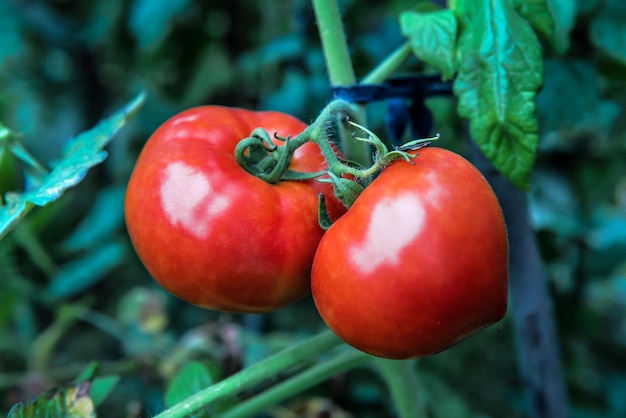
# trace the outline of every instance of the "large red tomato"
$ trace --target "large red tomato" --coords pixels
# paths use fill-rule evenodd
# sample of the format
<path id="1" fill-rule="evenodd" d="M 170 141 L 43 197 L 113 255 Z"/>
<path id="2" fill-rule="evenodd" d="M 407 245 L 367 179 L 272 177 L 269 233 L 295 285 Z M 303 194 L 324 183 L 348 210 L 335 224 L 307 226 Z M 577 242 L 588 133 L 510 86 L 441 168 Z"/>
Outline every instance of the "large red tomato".
<path id="1" fill-rule="evenodd" d="M 315 251 L 323 233 L 317 221 L 318 193 L 323 192 L 333 214 L 338 217 L 343 207 L 332 195 L 332 185 L 315 181 L 287 181 L 269 184 L 246 172 L 235 159 L 234 150 L 239 140 L 248 136 L 257 127 L 264 127 L 272 137 L 276 133 L 283 137 L 300 134 L 307 125 L 288 115 L 276 112 L 260 112 L 216 106 L 205 106 L 184 111 L 164 123 L 151 137 L 142 151 L 129 182 L 125 202 L 125 213 L 128 231 L 138 255 L 154 279 L 173 294 L 193 304 L 211 309 L 240 312 L 264 312 L 279 308 L 297 300 L 310 292 L 310 270 Z M 322 171 L 327 165 L 317 145 L 307 143 L 295 152 L 290 168 L 306 172 Z"/>
<path id="2" fill-rule="evenodd" d="M 312 272 L 312 292 L 317 308 L 328 326 L 348 343 L 361 350 L 377 356 L 401 359 L 433 354 L 448 348 L 475 331 L 500 320 L 507 308 L 508 246 L 506 227 L 498 200 L 488 183 L 476 168 L 457 154 L 438 148 L 425 148 L 409 163 L 403 160 L 392 163 L 358 198 L 348 212 L 329 228 L 320 243 L 314 261 Z"/>

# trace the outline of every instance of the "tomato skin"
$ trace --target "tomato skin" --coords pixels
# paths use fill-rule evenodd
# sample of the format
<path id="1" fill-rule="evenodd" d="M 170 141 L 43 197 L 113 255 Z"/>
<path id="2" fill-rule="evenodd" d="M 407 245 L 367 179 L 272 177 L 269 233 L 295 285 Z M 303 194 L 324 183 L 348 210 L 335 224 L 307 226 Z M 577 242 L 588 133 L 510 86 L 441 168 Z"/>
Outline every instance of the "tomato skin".
<path id="1" fill-rule="evenodd" d="M 317 220 L 318 193 L 322 192 L 331 206 L 331 215 L 338 216 L 346 209 L 333 197 L 331 185 L 314 181 L 289 181 L 269 184 L 246 172 L 235 159 L 234 150 L 238 142 L 258 127 L 264 127 L 273 138 L 275 132 L 282 137 L 297 135 L 306 128 L 304 123 L 288 115 L 277 112 L 260 112 L 217 106 L 202 106 L 185 111 L 171 118 L 155 131 L 140 154 L 128 185 L 125 201 L 125 214 L 129 235 L 140 258 L 154 279 L 173 294 L 193 304 L 210 309 L 237 312 L 268 312 L 294 302 L 310 293 L 310 269 L 317 245 L 323 234 Z M 311 172 L 322 171 L 327 165 L 317 145 L 307 143 L 296 151 L 290 167 L 296 170 Z"/>
<path id="2" fill-rule="evenodd" d="M 431 355 L 446 349 L 477 330 L 500 320 L 506 314 L 508 278 L 508 244 L 506 227 L 499 203 L 489 184 L 475 167 L 455 153 L 439 148 L 430 147 L 419 151 L 412 164 L 398 160 L 386 168 L 358 198 L 348 212 L 330 227 L 320 242 L 312 269 L 312 294 L 320 315 L 331 329 L 348 343 L 361 350 L 380 357 L 400 359 Z"/>

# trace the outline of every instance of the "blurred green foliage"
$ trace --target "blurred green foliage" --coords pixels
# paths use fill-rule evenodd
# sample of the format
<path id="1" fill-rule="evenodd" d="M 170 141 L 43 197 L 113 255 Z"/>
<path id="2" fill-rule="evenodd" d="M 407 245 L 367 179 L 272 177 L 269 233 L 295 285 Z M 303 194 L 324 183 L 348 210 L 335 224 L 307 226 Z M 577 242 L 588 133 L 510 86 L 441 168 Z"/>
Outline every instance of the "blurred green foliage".
<path id="1" fill-rule="evenodd" d="M 65 387 L 92 361 L 99 361 L 104 390 L 114 389 L 98 410 L 100 417 L 139 417 L 153 415 L 181 396 L 175 389 L 182 372 L 200 383 L 219 379 L 323 328 L 310 299 L 269 315 L 228 315 L 199 309 L 175 299 L 155 285 L 135 255 L 125 230 L 122 206 L 125 185 L 143 143 L 162 121 L 188 107 L 209 103 L 288 112 L 311 121 L 331 97 L 311 5 L 305 0 L 256 1 L 72 0 L 0 0 L 0 122 L 23 135 L 22 142 L 37 160 L 47 163 L 62 158 L 63 143 L 107 117 L 143 90 L 148 95 L 144 107 L 107 147 L 109 158 L 51 206 L 36 209 L 0 242 L 0 412 L 55 386 Z M 541 141 L 531 192 L 531 216 L 550 280 L 573 417 L 621 417 L 626 415 L 626 217 L 626 121 L 622 116 L 626 107 L 626 9 L 621 0 L 571 0 L 579 15 L 569 38 L 557 27 L 557 47 L 545 46 L 545 84 L 537 99 Z M 417 363 L 423 401 L 432 417 L 523 417 L 511 324 L 507 321 L 482 332 L 446 352 Z M 328 409 L 334 416 L 379 417 L 393 416 L 384 384 L 371 372 L 358 370 L 336 378 L 268 412 L 270 417 L 316 417 Z M 402 11 L 429 3 L 403 0 L 358 2 L 340 1 L 357 76 L 363 76 L 404 40 L 397 19 Z M 463 127 L 451 98 L 428 100 L 443 145 L 464 152 Z M 2 154 L 0 158 L 0 192 L 19 190 L 24 182 L 21 164 Z M 385 105 L 370 105 L 370 127 L 384 134 Z M 411 60 L 405 71 L 429 70 L 428 65 Z"/>

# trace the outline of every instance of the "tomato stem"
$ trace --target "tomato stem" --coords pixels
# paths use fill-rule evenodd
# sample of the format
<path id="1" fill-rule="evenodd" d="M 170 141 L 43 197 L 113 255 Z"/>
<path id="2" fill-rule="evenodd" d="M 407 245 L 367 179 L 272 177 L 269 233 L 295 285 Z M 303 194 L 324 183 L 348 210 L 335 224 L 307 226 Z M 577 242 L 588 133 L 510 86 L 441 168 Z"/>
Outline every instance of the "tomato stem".
<path id="1" fill-rule="evenodd" d="M 256 129 L 239 143 L 235 150 L 235 156 L 243 168 L 252 174 L 270 183 L 276 183 L 282 180 L 300 180 L 316 178 L 327 173 L 328 177 L 318 180 L 332 183 L 337 197 L 343 202 L 346 207 L 350 207 L 363 188 L 376 173 L 398 158 L 410 162 L 414 156 L 406 151 L 412 151 L 428 144 L 438 137 L 415 140 L 405 146 L 390 151 L 381 139 L 374 132 L 353 121 L 358 109 L 353 103 L 338 99 L 333 101 L 326 106 L 317 119 L 295 138 L 274 137 L 283 142 L 283 146 L 277 146 L 267 131 L 261 128 Z M 291 159 L 295 151 L 307 142 L 315 143 L 320 149 L 327 162 L 327 171 L 310 173 L 297 172 L 289 169 Z M 354 163 L 349 163 L 339 158 L 334 142 L 343 136 L 351 136 L 355 141 L 371 145 L 376 151 L 373 161 L 370 165 L 363 167 Z"/>
<path id="2" fill-rule="evenodd" d="M 312 0 L 320 38 L 330 81 L 332 86 L 351 86 L 357 82 L 352 63 L 337 1 L 327 0 Z M 370 160 L 369 148 L 364 144 L 354 141 L 349 137 L 341 137 L 341 146 L 345 155 L 363 165 Z M 366 119 L 365 105 L 355 105 L 355 114 L 353 119 L 365 123 Z"/>
<path id="3" fill-rule="evenodd" d="M 412 50 L 411 47 L 410 42 L 406 42 L 394 51 L 377 66 L 367 75 L 361 80 L 360 84 L 371 84 L 382 83 L 398 69 L 411 55 Z"/>
<path id="4" fill-rule="evenodd" d="M 292 139 L 288 137 L 284 138 L 276 136 L 277 140 L 284 142 L 283 146 L 277 146 L 272 140 L 268 132 L 262 128 L 257 128 L 253 130 L 249 137 L 242 139 L 235 148 L 235 157 L 242 167 L 248 172 L 269 183 L 277 183 L 282 180 L 313 178 L 324 174 L 324 172 L 314 173 L 299 173 L 289 170 L 289 165 L 294 152 L 307 142 L 312 142 L 318 145 L 330 166 L 337 167 L 341 164 L 332 145 L 329 141 L 329 137 L 334 137 L 338 134 L 337 130 L 343 127 L 339 121 L 353 119 L 356 111 L 355 106 L 344 100 L 337 100 L 332 102 L 323 110 L 314 123 L 308 126 L 303 132 Z"/>
<path id="5" fill-rule="evenodd" d="M 307 340 L 292 346 L 229 377 L 211 386 L 200 391 L 159 414 L 154 418 L 182 418 L 190 416 L 216 402 L 229 398 L 267 379 L 274 378 L 280 373 L 293 367 L 314 359 L 323 353 L 343 344 L 341 339 L 329 330 L 320 333 Z"/>
<path id="6" fill-rule="evenodd" d="M 397 410 L 398 418 L 418 418 L 427 416 L 420 398 L 420 393 L 415 366 L 416 360 L 403 360 L 403 361 L 375 358 L 374 364 L 386 383 Z"/>
<path id="7" fill-rule="evenodd" d="M 253 416 L 280 402 L 306 390 L 330 378 L 339 374 L 363 365 L 371 361 L 372 357 L 367 354 L 351 348 L 349 348 L 338 353 L 330 359 L 312 366 L 308 369 L 290 378 L 270 389 L 228 410 L 220 415 L 223 418 L 240 418 Z"/>

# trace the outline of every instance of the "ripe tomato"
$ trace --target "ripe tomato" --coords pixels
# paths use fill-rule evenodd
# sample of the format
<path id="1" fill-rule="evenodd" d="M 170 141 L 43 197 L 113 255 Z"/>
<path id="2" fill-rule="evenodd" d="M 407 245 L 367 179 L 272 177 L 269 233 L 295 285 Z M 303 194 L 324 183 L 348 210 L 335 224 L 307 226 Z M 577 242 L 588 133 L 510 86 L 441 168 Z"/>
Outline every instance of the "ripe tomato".
<path id="1" fill-rule="evenodd" d="M 234 150 L 240 139 L 248 137 L 254 128 L 264 127 L 272 137 L 275 132 L 282 137 L 299 134 L 306 127 L 304 123 L 288 115 L 276 112 L 260 112 L 216 106 L 203 106 L 184 111 L 164 123 L 150 138 L 141 153 L 128 185 L 125 201 L 125 214 L 129 235 L 140 258 L 155 280 L 173 294 L 193 304 L 210 309 L 239 312 L 263 312 L 280 308 L 310 293 L 310 270 L 315 251 L 323 233 L 317 221 L 318 192 L 324 193 L 332 215 L 337 216 L 346 209 L 333 196 L 331 184 L 314 181 L 287 181 L 269 184 L 246 172 L 235 159 Z M 326 163 L 317 145 L 307 143 L 295 152 L 290 168 L 305 172 L 315 172 L 325 169 Z"/>
<path id="2" fill-rule="evenodd" d="M 398 160 L 386 168 L 358 198 L 350 210 L 327 230 L 317 250 L 312 270 L 312 294 L 320 314 L 329 327 L 348 343 L 361 350 L 380 357 L 401 359 L 433 354 L 448 348 L 475 331 L 500 320 L 507 310 L 508 246 L 506 227 L 498 200 L 488 183 L 476 168 L 457 154 L 438 148 L 425 148 L 410 163 Z"/>

